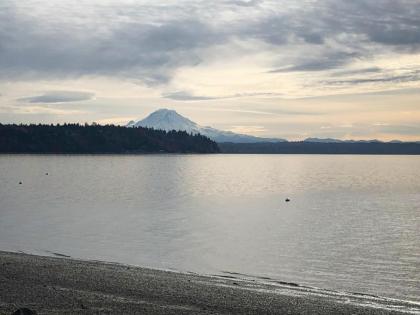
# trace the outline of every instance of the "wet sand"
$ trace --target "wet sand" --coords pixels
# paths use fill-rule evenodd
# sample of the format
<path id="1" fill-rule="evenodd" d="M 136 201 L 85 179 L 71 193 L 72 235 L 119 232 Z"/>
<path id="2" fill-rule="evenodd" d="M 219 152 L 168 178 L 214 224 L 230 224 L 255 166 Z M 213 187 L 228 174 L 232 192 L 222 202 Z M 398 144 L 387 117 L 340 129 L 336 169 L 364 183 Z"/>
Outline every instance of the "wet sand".
<path id="1" fill-rule="evenodd" d="M 143 268 L 111 263 L 75 260 L 66 258 L 45 257 L 16 253 L 0 252 L 0 314 L 11 314 L 17 307 L 26 307 L 36 311 L 40 314 L 420 314 L 420 304 L 406 302 L 369 296 L 345 294 L 336 292 L 284 284 L 272 285 L 234 278 L 212 277 Z"/>

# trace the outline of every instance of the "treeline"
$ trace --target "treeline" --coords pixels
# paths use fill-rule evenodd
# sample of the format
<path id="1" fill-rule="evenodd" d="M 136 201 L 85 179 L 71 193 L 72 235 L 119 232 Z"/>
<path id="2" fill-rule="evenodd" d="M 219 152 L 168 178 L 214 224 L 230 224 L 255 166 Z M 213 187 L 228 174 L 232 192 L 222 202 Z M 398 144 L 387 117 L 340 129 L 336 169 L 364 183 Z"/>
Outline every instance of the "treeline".
<path id="1" fill-rule="evenodd" d="M 222 153 L 274 154 L 369 154 L 418 155 L 420 154 L 420 143 L 384 143 L 380 142 L 360 143 L 322 143 L 300 142 L 282 142 L 280 143 L 251 143 L 247 144 L 243 143 L 218 143 L 219 147 Z"/>
<path id="2" fill-rule="evenodd" d="M 214 153 L 219 152 L 218 144 L 208 138 L 200 135 L 191 135 L 184 131 L 165 131 L 139 127 L 135 128 L 130 128 L 112 125 L 99 125 L 95 124 L 89 125 L 72 124 L 52 125 L 37 124 L 21 125 L 12 124 L 4 125 L 0 124 L 0 153 L 65 153 L 69 154 L 84 153 L 94 154 L 99 153 Z"/>

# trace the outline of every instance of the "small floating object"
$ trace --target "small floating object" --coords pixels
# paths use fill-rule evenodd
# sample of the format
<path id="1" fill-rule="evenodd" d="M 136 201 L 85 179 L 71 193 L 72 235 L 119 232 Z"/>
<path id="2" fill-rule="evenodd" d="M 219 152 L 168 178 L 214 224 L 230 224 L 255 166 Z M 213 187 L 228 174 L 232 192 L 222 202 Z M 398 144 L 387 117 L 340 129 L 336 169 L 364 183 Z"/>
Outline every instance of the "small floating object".
<path id="1" fill-rule="evenodd" d="M 49 172 L 45 173 L 45 175 L 50 175 L 47 173 Z"/>
<path id="2" fill-rule="evenodd" d="M 23 182 L 19 181 L 19 185 L 23 184 L 21 183 Z"/>
<path id="3" fill-rule="evenodd" d="M 36 315 L 37 313 L 37 312 L 27 308 L 20 308 L 16 310 L 12 315 Z"/>
<path id="4" fill-rule="evenodd" d="M 287 198 L 286 197 L 285 202 L 290 202 L 290 200 L 291 199 Z"/>

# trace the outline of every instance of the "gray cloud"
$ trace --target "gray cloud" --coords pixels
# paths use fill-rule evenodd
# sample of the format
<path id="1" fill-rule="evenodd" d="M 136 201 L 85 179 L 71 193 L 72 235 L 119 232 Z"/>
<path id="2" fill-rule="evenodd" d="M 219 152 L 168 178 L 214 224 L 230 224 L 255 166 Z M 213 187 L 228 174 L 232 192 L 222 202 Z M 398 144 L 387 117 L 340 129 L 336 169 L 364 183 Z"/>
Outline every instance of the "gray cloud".
<path id="1" fill-rule="evenodd" d="M 71 91 L 51 91 L 53 92 L 48 92 L 41 95 L 22 98 L 19 101 L 31 103 L 55 103 L 76 102 L 83 101 L 92 99 L 95 94 L 87 92 Z"/>
<path id="2" fill-rule="evenodd" d="M 178 68 L 197 65 L 205 59 L 207 49 L 236 40 L 247 41 L 255 40 L 271 45 L 274 49 L 296 44 L 296 50 L 286 59 L 282 56 L 276 61 L 271 72 L 316 71 L 340 68 L 357 59 L 366 59 L 386 49 L 416 53 L 420 50 L 420 0 L 349 1 L 345 0 L 301 1 L 297 6 L 295 1 L 285 1 L 281 7 L 277 2 L 252 0 L 248 1 L 226 0 L 215 2 L 182 2 L 178 5 L 142 4 L 127 2 L 79 7 L 79 11 L 65 13 L 71 6 L 61 8 L 65 1 L 53 6 L 39 6 L 37 11 L 31 12 L 29 5 L 25 7 L 12 0 L 6 0 L 1 4 L 0 17 L 0 78 L 8 79 L 76 77 L 86 75 L 105 75 L 139 79 L 150 85 L 168 83 Z M 228 22 L 220 17 L 224 11 L 235 18 Z"/>
<path id="3" fill-rule="evenodd" d="M 271 72 L 319 71 L 340 68 L 353 61 L 362 59 L 369 59 L 375 55 L 392 50 L 396 52 L 400 51 L 416 53 L 420 50 L 420 1 L 403 0 L 399 1 L 383 0 L 379 2 L 359 0 L 352 1 L 338 0 L 328 0 L 324 1 L 313 1 L 305 4 L 305 9 L 276 14 L 270 18 L 269 23 L 265 22 L 253 28 L 269 34 L 260 37 L 272 44 L 281 44 L 306 43 L 312 46 L 298 49 L 290 67 L 277 67 Z"/>
<path id="4" fill-rule="evenodd" d="M 225 0 L 224 3 L 229 5 L 238 6 L 249 7 L 253 7 L 258 5 L 264 1 L 261 0 Z"/>
<path id="5" fill-rule="evenodd" d="M 82 30 L 72 31 L 73 25 L 63 25 L 62 29 L 45 26 L 43 21 L 31 20 L 16 11 L 13 4 L 0 11 L 0 76 L 8 78 L 42 78 L 73 77 L 88 75 L 108 75 L 138 78 L 151 85 L 168 82 L 172 71 L 181 66 L 198 64 L 201 60 L 197 50 L 223 40 L 222 34 L 215 34 L 210 26 L 195 19 L 187 19 L 163 21 L 159 23 L 150 23 L 135 19 L 115 25 L 99 25 L 98 28 L 105 27 L 106 31 L 93 30 L 91 34 Z"/>
<path id="6" fill-rule="evenodd" d="M 340 70 L 335 72 L 330 75 L 335 76 L 339 76 L 356 75 L 363 74 L 376 73 L 380 73 L 384 71 L 381 68 L 377 67 L 369 67 L 367 68 L 356 69 L 344 70 Z"/>
<path id="7" fill-rule="evenodd" d="M 350 1 L 342 0 L 328 0 L 321 2 L 316 2 L 312 16 L 315 11 L 320 22 L 316 25 L 322 29 L 322 34 L 328 36 L 347 33 L 347 34 L 360 35 L 373 42 L 390 45 L 406 45 L 410 46 L 420 44 L 420 22 L 418 18 L 420 11 L 420 2 L 417 0 L 402 0 L 398 1 L 388 0 L 375 1 L 357 0 Z M 346 41 L 351 41 L 351 35 Z M 361 39 L 356 37 L 357 41 Z"/>
<path id="8" fill-rule="evenodd" d="M 310 61 L 304 61 L 300 64 L 284 68 L 276 69 L 269 71 L 269 73 L 293 72 L 316 71 L 322 71 L 336 68 L 343 65 L 353 58 L 358 55 L 355 53 L 336 52 L 336 53 L 329 55 L 323 56 L 318 59 Z"/>
<path id="9" fill-rule="evenodd" d="M 328 85 L 332 84 L 337 85 L 359 84 L 374 83 L 381 83 L 392 82 L 396 83 L 407 82 L 413 82 L 420 81 L 420 70 L 416 70 L 406 74 L 399 75 L 395 75 L 389 74 L 388 76 L 384 76 L 369 78 L 360 78 L 345 80 L 334 80 L 324 81 L 323 83 Z"/>
<path id="10" fill-rule="evenodd" d="M 230 95 L 216 96 L 212 97 L 206 96 L 194 95 L 187 91 L 177 91 L 175 92 L 162 94 L 162 97 L 169 99 L 180 101 L 191 101 L 210 100 L 231 99 L 235 98 L 250 97 L 277 97 L 284 95 L 280 93 L 260 92 L 254 92 L 238 93 Z"/>
<path id="11" fill-rule="evenodd" d="M 417 49 L 419 48 L 420 40 L 420 2 L 417 0 L 403 0 L 399 1 L 383 0 L 379 3 L 374 1 L 367 1 L 357 0 L 355 1 L 347 1 L 343 7 L 348 11 L 354 13 L 359 12 L 363 13 L 359 17 L 353 18 L 353 22 L 357 22 L 356 31 L 367 35 L 371 41 L 388 45 L 407 45 Z M 347 19 L 346 26 L 349 27 L 352 21 Z"/>
<path id="12" fill-rule="evenodd" d="M 169 93 L 161 95 L 165 98 L 180 101 L 192 101 L 209 100 L 218 99 L 214 97 L 198 96 L 192 95 L 191 93 L 184 91 L 176 91 L 178 92 Z"/>

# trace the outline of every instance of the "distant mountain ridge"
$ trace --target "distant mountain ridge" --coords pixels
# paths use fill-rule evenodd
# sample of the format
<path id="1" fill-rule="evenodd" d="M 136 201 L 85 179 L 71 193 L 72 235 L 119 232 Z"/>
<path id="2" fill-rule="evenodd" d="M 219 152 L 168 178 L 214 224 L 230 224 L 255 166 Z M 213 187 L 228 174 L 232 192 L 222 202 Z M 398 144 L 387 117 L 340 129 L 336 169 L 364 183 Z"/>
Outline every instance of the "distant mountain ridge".
<path id="1" fill-rule="evenodd" d="M 396 144 L 401 143 L 420 143 L 420 141 L 403 141 L 399 140 L 383 141 L 375 139 L 369 140 L 344 140 L 329 138 L 307 138 L 302 142 L 313 143 L 392 143 Z"/>
<path id="2" fill-rule="evenodd" d="M 228 131 L 219 130 L 211 127 L 198 125 L 198 124 L 179 114 L 175 110 L 163 109 L 159 109 L 149 115 L 145 118 L 136 122 L 131 120 L 126 126 L 129 127 L 144 127 L 169 131 L 174 130 L 181 131 L 185 131 L 192 134 L 200 134 L 207 137 L 216 142 L 248 143 L 269 142 L 285 142 L 288 140 L 271 138 L 263 138 L 249 135 L 239 134 Z"/>
<path id="3" fill-rule="evenodd" d="M 321 143 L 374 143 L 383 142 L 381 141 L 376 139 L 368 140 L 344 140 L 329 138 L 308 138 L 304 140 L 304 142 Z"/>
<path id="4" fill-rule="evenodd" d="M 174 110 L 166 109 L 160 109 L 153 112 L 143 119 L 138 121 L 130 121 L 125 127 L 141 127 L 152 128 L 156 130 L 173 131 L 171 130 L 181 131 L 185 131 L 190 134 L 200 134 L 209 138 L 218 143 L 234 143 L 238 144 L 265 143 L 284 143 L 289 141 L 281 138 L 267 138 L 259 137 L 220 130 L 207 126 L 202 126 L 181 115 Z M 390 143 L 396 144 L 401 143 L 420 143 L 419 141 L 411 141 L 407 142 L 398 140 L 393 140 L 388 142 L 375 139 L 369 140 L 343 140 L 331 138 L 322 138 L 310 137 L 298 142 L 327 144 L 361 144 Z"/>
<path id="5" fill-rule="evenodd" d="M 397 143 L 385 142 L 333 142 L 329 143 L 321 142 L 309 142 L 301 141 L 299 142 L 265 143 L 219 143 L 218 145 L 221 153 L 236 154 L 359 154 L 392 155 L 420 155 L 420 143 L 410 142 Z"/>

